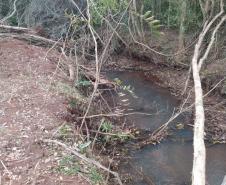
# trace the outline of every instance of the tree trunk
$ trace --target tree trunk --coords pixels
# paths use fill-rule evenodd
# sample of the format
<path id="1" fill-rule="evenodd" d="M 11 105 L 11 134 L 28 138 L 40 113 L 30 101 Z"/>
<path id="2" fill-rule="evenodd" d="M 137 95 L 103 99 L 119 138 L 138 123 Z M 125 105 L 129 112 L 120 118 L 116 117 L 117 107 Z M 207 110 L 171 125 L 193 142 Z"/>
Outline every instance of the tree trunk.
<path id="1" fill-rule="evenodd" d="M 180 5 L 181 3 L 181 9 L 180 13 L 181 11 L 180 22 L 180 29 L 179 33 L 178 46 L 178 52 L 181 53 L 179 52 L 184 50 L 184 42 L 185 26 L 186 10 L 187 4 L 186 0 L 181 0 Z M 183 61 L 184 57 L 184 53 L 182 51 L 181 54 L 178 55 L 176 59 L 177 63 L 178 61 L 179 63 Z"/>

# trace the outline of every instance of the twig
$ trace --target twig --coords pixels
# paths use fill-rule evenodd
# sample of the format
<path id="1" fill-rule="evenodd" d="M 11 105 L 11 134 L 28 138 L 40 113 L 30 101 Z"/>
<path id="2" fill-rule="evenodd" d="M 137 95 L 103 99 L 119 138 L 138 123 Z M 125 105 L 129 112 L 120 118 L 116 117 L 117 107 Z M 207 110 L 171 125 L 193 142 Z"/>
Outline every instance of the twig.
<path id="1" fill-rule="evenodd" d="M 191 75 L 192 69 L 190 65 L 187 77 L 185 84 L 184 89 L 182 93 L 183 96 L 186 92 L 189 82 Z"/>
<path id="2" fill-rule="evenodd" d="M 89 130 L 90 132 L 95 133 L 98 135 L 98 134 L 112 136 L 123 136 L 121 137 L 125 136 L 125 137 L 130 135 L 131 137 L 132 135 L 128 133 L 129 134 L 125 133 L 120 134 L 122 133 L 119 134 L 115 133 L 117 134 L 106 132 L 102 132 L 98 130 L 97 131 L 95 130 Z"/>
<path id="3" fill-rule="evenodd" d="M 33 173 L 33 176 L 34 174 L 32 185 L 36 185 L 37 179 L 37 174 L 36 174 L 38 166 L 39 166 L 40 160 L 36 163 Z"/>
<path id="4" fill-rule="evenodd" d="M 121 117 L 131 115 L 142 115 L 151 116 L 159 114 L 159 113 L 154 114 L 139 112 L 133 112 L 129 113 L 118 113 L 106 114 L 102 114 L 92 115 L 84 117 L 85 116 L 81 117 L 77 117 L 78 119 L 82 119 L 86 118 L 87 119 L 99 117 Z"/>
<path id="5" fill-rule="evenodd" d="M 100 130 L 102 125 L 104 121 L 104 119 L 102 119 L 97 131 L 94 133 L 96 133 L 94 139 L 93 140 L 92 147 L 91 148 L 93 152 L 95 144 L 95 143 L 99 133 L 100 133 Z M 90 132 L 93 132 L 91 129 Z"/>
<path id="6" fill-rule="evenodd" d="M 0 161 L 1 163 L 4 168 L 8 174 L 12 174 L 11 173 L 5 165 L 1 159 Z"/>

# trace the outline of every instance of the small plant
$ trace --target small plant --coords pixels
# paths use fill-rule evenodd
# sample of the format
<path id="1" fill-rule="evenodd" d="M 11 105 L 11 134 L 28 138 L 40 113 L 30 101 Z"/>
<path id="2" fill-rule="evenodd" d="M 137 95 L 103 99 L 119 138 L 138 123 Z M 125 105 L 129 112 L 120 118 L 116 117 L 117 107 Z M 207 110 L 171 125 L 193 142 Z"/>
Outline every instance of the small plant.
<path id="1" fill-rule="evenodd" d="M 66 175 L 74 175 L 81 171 L 80 168 L 79 164 L 75 162 L 77 161 L 75 160 L 74 156 L 70 155 L 63 157 L 59 162 L 58 166 L 57 171 Z"/>
<path id="2" fill-rule="evenodd" d="M 86 79 L 85 77 L 81 77 L 75 85 L 75 86 L 80 92 L 82 94 L 86 96 L 90 96 L 89 95 L 92 90 L 92 83 L 91 81 Z"/>
<path id="3" fill-rule="evenodd" d="M 63 125 L 59 130 L 60 135 L 64 138 L 65 137 L 69 135 L 72 131 L 71 127 L 68 125 Z"/>
<path id="4" fill-rule="evenodd" d="M 101 173 L 99 173 L 97 169 L 93 167 L 92 167 L 89 172 L 89 177 L 92 182 L 92 184 L 97 185 L 102 183 L 104 179 Z"/>
<path id="5" fill-rule="evenodd" d="M 115 14 L 119 14 L 125 11 L 126 7 L 128 6 L 128 2 L 125 0 L 119 0 L 121 1 L 115 0 L 96 0 L 91 2 L 91 8 L 92 22 L 91 22 L 93 26 L 100 26 L 102 21 L 102 17 L 106 17 L 110 12 L 113 16 Z"/>
<path id="6" fill-rule="evenodd" d="M 82 143 L 78 145 L 78 147 L 80 151 L 80 152 L 84 153 L 88 147 L 91 143 L 91 141 L 87 141 L 89 142 Z"/>
<path id="7" fill-rule="evenodd" d="M 77 107 L 77 103 L 76 99 L 71 99 L 69 103 L 70 108 L 72 108 L 72 109 Z"/>
<path id="8" fill-rule="evenodd" d="M 83 79 L 82 79 L 78 81 L 76 85 L 78 87 L 86 87 L 92 85 L 91 81 Z"/>
<path id="9" fill-rule="evenodd" d="M 121 86 L 123 82 L 118 78 L 114 78 L 114 83 L 115 81 L 116 85 Z"/>
<path id="10" fill-rule="evenodd" d="M 128 139 L 132 137 L 132 135 L 124 132 L 118 132 L 116 136 L 117 139 L 121 139 L 119 140 L 122 141 L 122 142 L 127 140 Z"/>
<path id="11" fill-rule="evenodd" d="M 100 130 L 107 133 L 112 131 L 113 127 L 112 123 L 108 121 L 104 121 L 101 126 Z"/>

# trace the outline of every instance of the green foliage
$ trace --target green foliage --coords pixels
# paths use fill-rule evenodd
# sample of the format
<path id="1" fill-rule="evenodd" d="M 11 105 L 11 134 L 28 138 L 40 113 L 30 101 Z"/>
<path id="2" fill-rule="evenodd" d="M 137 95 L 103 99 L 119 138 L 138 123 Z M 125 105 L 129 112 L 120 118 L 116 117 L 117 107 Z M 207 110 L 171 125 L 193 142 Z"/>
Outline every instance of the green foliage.
<path id="1" fill-rule="evenodd" d="M 129 133 L 131 132 L 126 132 L 119 129 L 120 130 L 116 130 L 112 128 L 114 127 L 112 123 L 112 122 L 103 119 L 102 122 L 102 123 L 100 127 L 100 131 L 106 133 L 106 135 L 102 135 L 104 136 L 102 138 L 104 142 L 121 141 L 123 142 L 124 141 L 132 137 L 134 137 Z"/>
<path id="2" fill-rule="evenodd" d="M 70 126 L 67 125 L 63 125 L 60 129 L 60 131 L 59 129 L 60 134 L 64 136 L 69 134 L 72 130 Z"/>
<path id="3" fill-rule="evenodd" d="M 180 26 L 180 18 L 182 11 L 186 11 L 185 30 L 186 32 L 191 31 L 196 28 L 200 26 L 202 21 L 202 13 L 199 4 L 197 0 L 192 1 L 186 0 L 187 6 L 186 10 L 181 9 L 182 3 L 183 0 L 151 0 L 153 1 L 147 0 L 143 0 L 144 7 L 144 11 L 148 12 L 146 11 L 152 10 L 152 15 L 154 16 L 161 21 L 161 23 L 168 26 L 168 27 L 175 28 L 179 28 Z"/>
<path id="4" fill-rule="evenodd" d="M 16 16 L 13 16 L 8 19 L 9 24 L 13 26 L 17 26 L 18 25 L 18 21 Z"/>
<path id="5" fill-rule="evenodd" d="M 134 137 L 132 135 L 132 134 L 122 131 L 118 131 L 113 133 L 110 132 L 109 134 L 109 131 L 107 136 L 106 134 L 103 138 L 105 143 L 106 142 L 110 142 L 117 141 L 124 142 L 129 139 Z"/>
<path id="6" fill-rule="evenodd" d="M 110 13 L 113 15 L 114 14 L 120 14 L 124 9 L 125 11 L 125 7 L 127 7 L 128 3 L 126 0 L 94 0 L 91 6 L 92 23 L 94 26 L 98 26 L 101 25 L 102 17 L 102 16 L 105 17 Z"/>
<path id="7" fill-rule="evenodd" d="M 68 140 L 66 139 L 70 138 L 70 136 L 72 132 L 72 128 L 68 125 L 63 125 L 59 130 L 59 132 L 58 130 L 61 139 L 64 140 Z"/>
<path id="8" fill-rule="evenodd" d="M 75 159 L 74 156 L 70 155 L 63 157 L 59 162 L 58 164 L 57 171 L 66 175 L 73 175 L 77 174 L 80 170 L 80 166 L 79 165 Z"/>
<path id="9" fill-rule="evenodd" d="M 89 176 L 89 177 L 92 182 L 92 184 L 97 185 L 97 184 L 101 184 L 104 180 L 104 179 L 101 173 L 99 173 L 97 169 L 93 167 L 90 169 Z"/>
<path id="10" fill-rule="evenodd" d="M 91 81 L 85 79 L 81 79 L 81 81 L 80 79 L 76 85 L 78 87 L 86 87 L 92 85 Z"/>
<path id="11" fill-rule="evenodd" d="M 135 15 L 140 18 L 140 20 L 145 22 L 148 26 L 148 27 L 152 34 L 157 35 L 159 36 L 161 32 L 160 33 L 159 28 L 163 25 L 161 25 L 159 20 L 155 19 L 155 18 L 152 14 L 150 10 L 146 12 L 143 15 L 136 12 L 134 12 Z"/>
<path id="12" fill-rule="evenodd" d="M 101 126 L 100 130 L 103 132 L 106 132 L 107 133 L 112 131 L 113 127 L 112 123 L 108 121 L 104 121 Z"/>
<path id="13" fill-rule="evenodd" d="M 68 155 L 66 156 L 65 156 L 61 159 L 58 162 L 58 166 L 56 169 L 56 171 L 65 175 L 75 175 L 79 173 L 83 173 L 86 177 L 88 177 L 92 184 L 95 185 L 102 184 L 104 180 L 103 176 L 95 167 L 91 166 L 89 166 L 89 167 L 82 163 L 79 163 L 73 155 Z"/>
<path id="14" fill-rule="evenodd" d="M 116 85 L 121 86 L 123 82 L 118 78 L 114 78 L 114 83 L 115 81 Z"/>
<path id="15" fill-rule="evenodd" d="M 80 143 L 78 146 L 78 147 L 80 151 L 80 152 L 84 153 L 91 143 L 91 141 L 87 141 L 89 142 Z"/>
<path id="16" fill-rule="evenodd" d="M 72 109 L 76 108 L 78 104 L 76 100 L 77 99 L 71 99 L 69 103 L 69 107 Z"/>
<path id="17" fill-rule="evenodd" d="M 77 83 L 76 82 L 75 86 L 79 91 L 79 92 L 85 96 L 89 96 L 92 91 L 93 86 L 91 81 L 86 79 L 85 77 L 81 77 Z"/>
<path id="18" fill-rule="evenodd" d="M 203 18 L 202 15 L 198 0 L 191 1 L 187 0 L 186 1 L 187 6 L 186 10 L 182 9 L 182 2 L 185 0 L 141 0 L 139 1 L 137 0 L 137 12 L 132 12 L 140 18 L 147 24 L 149 29 L 155 34 L 159 35 L 158 31 L 162 24 L 172 28 L 180 28 L 181 15 L 182 11 L 186 11 L 185 31 L 192 31 L 200 26 Z M 124 0 L 119 1 L 117 0 L 94 0 L 91 7 L 92 23 L 95 27 L 101 25 L 102 20 L 101 16 L 106 17 L 111 14 L 116 16 L 113 17 L 117 20 L 117 16 L 121 15 L 121 13 L 125 10 L 128 5 L 128 1 Z M 142 16 L 140 12 L 145 12 Z M 128 17 L 124 18 L 127 19 Z"/>

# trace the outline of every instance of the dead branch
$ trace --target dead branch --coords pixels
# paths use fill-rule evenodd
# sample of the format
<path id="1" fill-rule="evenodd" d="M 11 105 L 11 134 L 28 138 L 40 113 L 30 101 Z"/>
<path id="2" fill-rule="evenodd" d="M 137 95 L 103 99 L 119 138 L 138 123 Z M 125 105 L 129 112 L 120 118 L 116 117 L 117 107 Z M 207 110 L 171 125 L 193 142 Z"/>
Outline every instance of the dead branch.
<path id="1" fill-rule="evenodd" d="M 152 116 L 157 114 L 159 113 L 154 114 L 139 112 L 132 112 L 130 113 L 116 113 L 102 114 L 92 115 L 84 117 L 85 116 L 81 117 L 78 117 L 78 119 L 84 119 L 84 118 L 88 119 L 100 117 L 122 117 L 132 115 L 139 115 Z"/>
<path id="2" fill-rule="evenodd" d="M 0 32 L 3 33 L 28 33 L 32 31 L 32 30 L 29 29 L 24 27 L 20 27 L 5 25 L 0 25 Z"/>
<path id="3" fill-rule="evenodd" d="M 0 37 L 9 37 L 14 38 L 19 40 L 23 40 L 32 44 L 45 47 L 50 47 L 54 46 L 56 48 L 60 50 L 64 45 L 64 43 L 62 42 L 62 38 L 57 41 L 41 36 L 37 35 L 37 33 L 33 30 L 28 28 L 22 27 L 12 26 L 4 25 L 0 25 Z M 75 46 L 71 43 L 69 43 L 64 47 L 68 49 L 69 49 L 74 47 Z"/>
<path id="4" fill-rule="evenodd" d="M 203 63 L 207 58 L 210 51 L 215 40 L 216 34 L 219 29 L 225 21 L 226 20 L 226 16 L 222 17 L 221 21 L 218 23 L 214 30 L 212 34 L 210 43 L 209 43 L 205 53 L 201 59 L 200 60 L 198 66 L 199 70 L 200 70 L 203 64 Z"/>
<path id="5" fill-rule="evenodd" d="M 110 88 L 115 88 L 116 86 L 116 84 L 115 83 L 108 80 L 104 76 L 100 75 L 99 78 L 99 85 L 105 85 L 109 87 Z M 95 82 L 96 76 L 94 71 L 93 73 L 93 71 L 89 69 L 85 69 L 84 71 L 83 69 L 83 74 L 86 78 L 91 80 Z M 80 67 L 82 67 L 81 65 Z"/>
<path id="6" fill-rule="evenodd" d="M 70 152 L 78 157 L 84 161 L 97 167 L 100 169 L 101 169 L 113 175 L 117 180 L 119 185 L 123 185 L 118 174 L 118 173 L 115 172 L 107 168 L 101 164 L 97 161 L 96 161 L 93 159 L 88 158 L 82 154 L 79 153 L 63 143 L 60 142 L 55 140 L 54 140 L 47 139 L 43 140 L 43 142 L 48 143 L 52 143 L 62 147 L 63 148 L 69 152 Z"/>

